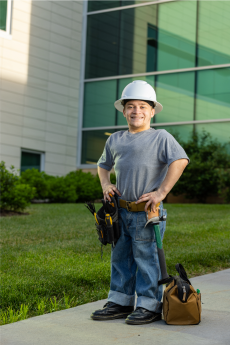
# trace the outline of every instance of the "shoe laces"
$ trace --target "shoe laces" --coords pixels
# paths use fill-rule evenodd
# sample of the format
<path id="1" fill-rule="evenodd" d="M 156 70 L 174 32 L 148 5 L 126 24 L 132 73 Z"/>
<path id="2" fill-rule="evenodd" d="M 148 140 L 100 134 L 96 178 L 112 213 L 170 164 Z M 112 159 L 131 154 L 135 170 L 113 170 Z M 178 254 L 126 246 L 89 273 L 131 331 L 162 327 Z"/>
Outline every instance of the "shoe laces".
<path id="1" fill-rule="evenodd" d="M 142 309 L 146 310 L 144 309 L 146 308 L 138 307 L 134 310 L 136 311 Z"/>
<path id="2" fill-rule="evenodd" d="M 158 315 L 156 314 L 161 314 L 159 313 L 154 312 L 142 307 L 137 307 L 135 310 L 135 312 L 141 310 L 143 313 L 148 312 L 152 313 Z"/>
<path id="3" fill-rule="evenodd" d="M 104 308 L 108 306 L 109 308 L 110 305 L 114 305 L 116 303 L 112 302 L 108 302 L 102 307 Z"/>

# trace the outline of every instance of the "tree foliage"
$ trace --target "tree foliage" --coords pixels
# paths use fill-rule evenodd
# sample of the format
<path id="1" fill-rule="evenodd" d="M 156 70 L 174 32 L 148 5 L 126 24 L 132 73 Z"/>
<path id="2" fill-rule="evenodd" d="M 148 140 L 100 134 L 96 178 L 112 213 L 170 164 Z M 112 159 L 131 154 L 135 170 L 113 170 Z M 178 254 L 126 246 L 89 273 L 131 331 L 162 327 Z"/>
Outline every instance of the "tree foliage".
<path id="1" fill-rule="evenodd" d="M 183 142 L 178 136 L 177 139 L 184 149 L 190 159 L 190 163 L 186 168 L 183 174 L 172 190 L 172 193 L 177 196 L 183 194 L 189 199 L 196 198 L 202 203 L 206 202 L 207 197 L 213 195 L 219 195 L 224 198 L 226 202 L 230 202 L 230 157 L 227 144 L 222 144 L 217 141 L 212 139 L 211 135 L 205 131 L 199 136 L 195 133 L 187 142 Z"/>

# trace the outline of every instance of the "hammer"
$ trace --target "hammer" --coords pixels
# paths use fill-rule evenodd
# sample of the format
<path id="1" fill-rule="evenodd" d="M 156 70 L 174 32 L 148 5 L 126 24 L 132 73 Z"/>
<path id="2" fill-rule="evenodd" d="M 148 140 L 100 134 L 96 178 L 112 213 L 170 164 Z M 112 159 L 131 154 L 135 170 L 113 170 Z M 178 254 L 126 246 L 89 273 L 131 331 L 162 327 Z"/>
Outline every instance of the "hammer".
<path id="1" fill-rule="evenodd" d="M 145 228 L 149 223 L 153 224 L 155 235 L 158 253 L 159 262 L 160 264 L 161 274 L 162 278 L 158 281 L 158 285 L 166 284 L 167 283 L 171 282 L 172 278 L 168 275 L 166 265 L 165 257 L 162 243 L 161 239 L 159 223 L 166 220 L 166 216 L 164 215 L 163 214 L 160 218 L 159 211 L 159 204 L 155 206 L 157 206 L 157 212 L 154 213 L 150 211 L 146 212 L 147 221 L 145 225 Z M 147 218 L 152 217 L 149 219 Z"/>

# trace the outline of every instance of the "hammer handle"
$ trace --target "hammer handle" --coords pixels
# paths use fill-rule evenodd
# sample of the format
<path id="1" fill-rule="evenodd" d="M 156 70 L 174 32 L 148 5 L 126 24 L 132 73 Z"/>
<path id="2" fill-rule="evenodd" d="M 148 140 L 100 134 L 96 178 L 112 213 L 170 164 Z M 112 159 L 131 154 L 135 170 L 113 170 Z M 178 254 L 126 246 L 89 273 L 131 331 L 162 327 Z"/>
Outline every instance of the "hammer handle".
<path id="1" fill-rule="evenodd" d="M 161 238 L 159 224 L 154 224 L 154 228 L 156 240 L 157 245 L 158 255 L 160 266 L 162 279 L 168 278 L 169 277 L 167 271 L 165 257 L 163 248 Z"/>
<path id="2" fill-rule="evenodd" d="M 160 266 L 161 272 L 161 276 L 162 278 L 160 279 L 164 279 L 169 277 L 167 271 L 165 257 L 163 248 L 158 248 L 158 255 Z"/>

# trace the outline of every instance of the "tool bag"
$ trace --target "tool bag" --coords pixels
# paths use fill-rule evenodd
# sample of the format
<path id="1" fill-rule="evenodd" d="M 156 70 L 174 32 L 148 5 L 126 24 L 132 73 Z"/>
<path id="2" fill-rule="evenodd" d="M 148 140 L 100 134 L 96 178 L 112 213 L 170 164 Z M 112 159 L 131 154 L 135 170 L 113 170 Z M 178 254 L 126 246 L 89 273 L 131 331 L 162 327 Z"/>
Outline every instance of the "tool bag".
<path id="1" fill-rule="evenodd" d="M 111 203 L 107 200 L 102 199 L 103 206 L 96 212 L 94 204 L 86 201 L 85 205 L 94 216 L 96 222 L 95 224 L 98 235 L 98 238 L 102 245 L 112 244 L 114 248 L 120 236 L 120 231 L 118 221 L 118 209 L 116 199 L 110 193 Z"/>
<path id="2" fill-rule="evenodd" d="M 181 264 L 177 264 L 175 267 L 179 274 L 179 276 L 172 277 L 172 281 L 168 284 L 166 286 L 163 296 L 163 311 L 164 319 L 167 324 L 178 325 L 186 325 L 199 324 L 201 320 L 201 294 L 196 292 L 194 288 L 188 278 L 186 272 L 184 268 Z"/>

